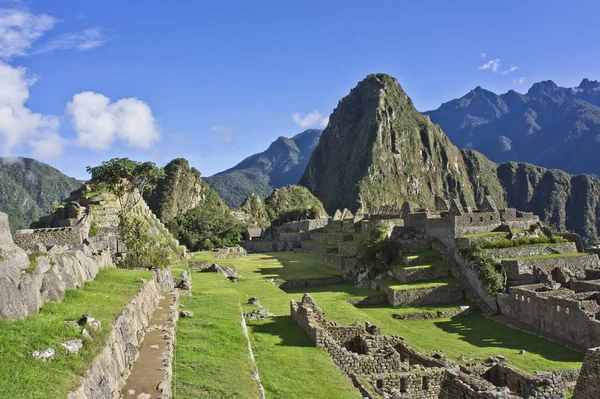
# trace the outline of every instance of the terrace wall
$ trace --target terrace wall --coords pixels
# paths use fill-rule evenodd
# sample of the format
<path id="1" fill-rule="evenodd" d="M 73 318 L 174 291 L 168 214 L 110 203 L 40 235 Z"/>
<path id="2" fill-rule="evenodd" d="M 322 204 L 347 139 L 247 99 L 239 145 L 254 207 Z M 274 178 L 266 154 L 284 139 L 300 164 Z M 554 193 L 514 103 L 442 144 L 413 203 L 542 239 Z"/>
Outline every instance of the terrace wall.
<path id="1" fill-rule="evenodd" d="M 577 347 L 587 348 L 600 346 L 600 321 L 594 318 L 599 309 L 597 293 L 591 293 L 587 296 L 583 294 L 577 294 L 573 291 L 565 289 L 554 291 L 536 292 L 542 285 L 510 287 L 508 294 L 498 294 L 497 298 L 500 312 L 537 329 L 548 335 L 567 341 Z"/>
<path id="2" fill-rule="evenodd" d="M 570 271 L 574 276 L 585 279 L 586 269 L 596 269 L 600 268 L 600 261 L 596 255 L 589 255 L 545 258 L 512 260 L 502 260 L 502 265 L 506 272 L 509 279 L 517 279 L 522 275 L 534 275 L 536 271 L 540 271 L 546 274 L 550 274 L 555 268 L 563 268 Z"/>
<path id="3" fill-rule="evenodd" d="M 587 352 L 578 378 L 573 397 L 575 399 L 595 399 L 600 398 L 600 348 L 590 348 Z"/>
<path id="4" fill-rule="evenodd" d="M 492 258 L 500 259 L 505 258 L 514 258 L 530 256 L 551 254 L 560 253 L 568 254 L 569 253 L 577 253 L 577 248 L 575 242 L 571 242 L 567 243 L 556 243 L 528 245 L 516 247 L 491 249 L 485 249 L 481 251 L 483 255 Z"/>

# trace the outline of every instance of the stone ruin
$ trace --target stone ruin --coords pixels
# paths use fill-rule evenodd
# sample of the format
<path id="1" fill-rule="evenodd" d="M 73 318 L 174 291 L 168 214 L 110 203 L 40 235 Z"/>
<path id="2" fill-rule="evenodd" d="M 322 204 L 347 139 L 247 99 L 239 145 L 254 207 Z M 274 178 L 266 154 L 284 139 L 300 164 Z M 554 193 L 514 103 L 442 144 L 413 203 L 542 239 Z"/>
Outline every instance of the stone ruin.
<path id="1" fill-rule="evenodd" d="M 300 302 L 291 301 L 291 315 L 307 334 L 314 345 L 327 351 L 333 361 L 346 376 L 350 378 L 365 398 L 439 399 L 474 398 L 534 398 L 543 399 L 564 398 L 566 386 L 559 373 L 548 373 L 535 376 L 524 373 L 497 359 L 493 359 L 485 363 L 473 363 L 466 366 L 459 365 L 441 355 L 439 352 L 432 356 L 419 352 L 406 343 L 402 338 L 382 335 L 378 327 L 367 322 L 364 326 L 358 323 L 348 326 L 342 326 L 327 321 L 324 313 L 309 294 L 305 294 Z"/>

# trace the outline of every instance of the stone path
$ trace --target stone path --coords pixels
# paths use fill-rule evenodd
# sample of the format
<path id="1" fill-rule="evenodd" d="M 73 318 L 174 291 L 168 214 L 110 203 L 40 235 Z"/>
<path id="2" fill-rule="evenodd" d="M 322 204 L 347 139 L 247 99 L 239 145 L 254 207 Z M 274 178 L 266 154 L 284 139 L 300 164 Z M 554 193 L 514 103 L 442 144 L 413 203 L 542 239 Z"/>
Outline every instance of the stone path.
<path id="1" fill-rule="evenodd" d="M 146 335 L 140 349 L 139 357 L 135 362 L 127 381 L 122 391 L 122 399 L 164 399 L 171 398 L 172 359 L 174 340 L 174 331 L 178 313 L 178 295 L 177 290 L 170 290 L 164 292 L 150 322 L 150 329 Z"/>

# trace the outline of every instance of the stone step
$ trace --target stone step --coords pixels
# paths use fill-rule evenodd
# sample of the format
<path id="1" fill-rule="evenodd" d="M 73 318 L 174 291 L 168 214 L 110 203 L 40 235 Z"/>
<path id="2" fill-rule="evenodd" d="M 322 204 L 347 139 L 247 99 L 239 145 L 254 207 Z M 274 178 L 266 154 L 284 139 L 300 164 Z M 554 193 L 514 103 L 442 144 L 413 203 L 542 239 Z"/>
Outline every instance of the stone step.
<path id="1" fill-rule="evenodd" d="M 440 260 L 431 263 L 431 264 L 411 266 L 393 266 L 391 270 L 397 280 L 403 284 L 428 281 L 450 276 L 451 274 L 450 268 L 448 264 L 442 260 Z"/>

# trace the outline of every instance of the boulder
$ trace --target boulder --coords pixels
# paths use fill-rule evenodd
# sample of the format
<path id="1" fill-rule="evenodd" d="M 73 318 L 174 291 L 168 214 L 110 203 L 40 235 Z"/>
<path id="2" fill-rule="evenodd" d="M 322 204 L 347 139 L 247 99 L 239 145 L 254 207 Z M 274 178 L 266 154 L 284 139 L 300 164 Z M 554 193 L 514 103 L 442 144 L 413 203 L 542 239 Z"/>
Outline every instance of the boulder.
<path id="1" fill-rule="evenodd" d="M 259 305 L 259 301 L 258 298 L 254 297 L 251 297 L 248 301 L 249 304 L 255 305 Z"/>
<path id="2" fill-rule="evenodd" d="M 237 276 L 237 271 L 234 269 L 230 267 L 222 265 L 217 264 L 213 264 L 208 268 L 201 271 L 206 272 L 215 272 L 221 274 L 225 276 L 229 279 L 235 279 L 239 276 Z"/>
<path id="3" fill-rule="evenodd" d="M 8 220 L 8 216 L 4 213 L 0 212 L 0 278 L 8 278 L 16 286 L 20 281 L 20 274 L 21 270 L 26 270 L 29 266 L 29 261 L 26 252 L 15 244 L 12 237 Z"/>
<path id="4" fill-rule="evenodd" d="M 51 301 L 60 301 L 64 298 L 66 285 L 59 278 L 53 271 L 49 271 L 43 275 L 42 285 L 40 290 L 42 298 L 44 302 Z"/>
<path id="5" fill-rule="evenodd" d="M 29 314 L 37 313 L 43 304 L 42 298 L 41 298 L 38 285 L 34 279 L 30 274 L 24 274 L 22 278 L 18 288 L 21 294 L 28 313 Z"/>
<path id="6" fill-rule="evenodd" d="M 25 318 L 28 313 L 25 301 L 21 293 L 13 282 L 7 278 L 0 278 L 0 319 L 14 319 Z"/>

